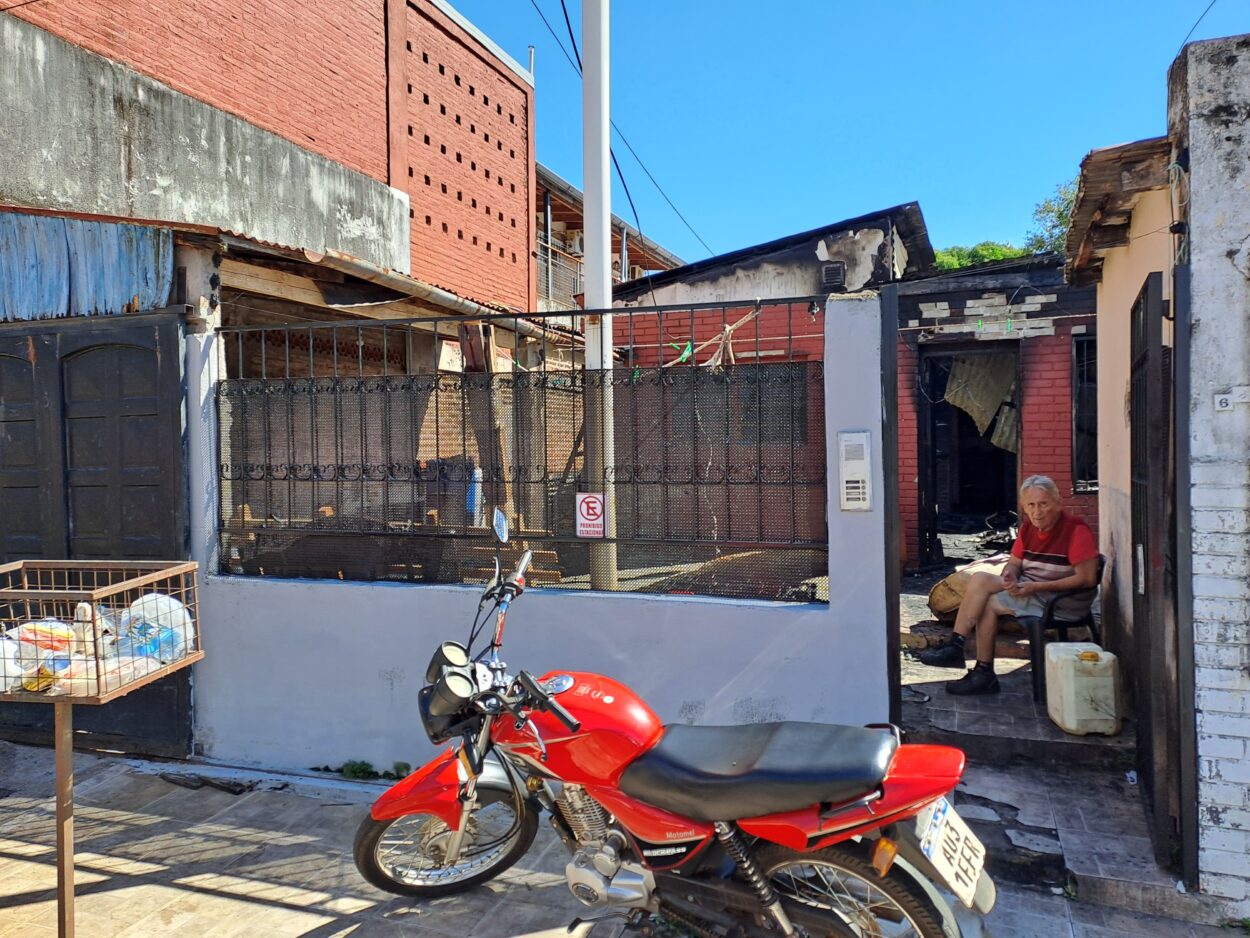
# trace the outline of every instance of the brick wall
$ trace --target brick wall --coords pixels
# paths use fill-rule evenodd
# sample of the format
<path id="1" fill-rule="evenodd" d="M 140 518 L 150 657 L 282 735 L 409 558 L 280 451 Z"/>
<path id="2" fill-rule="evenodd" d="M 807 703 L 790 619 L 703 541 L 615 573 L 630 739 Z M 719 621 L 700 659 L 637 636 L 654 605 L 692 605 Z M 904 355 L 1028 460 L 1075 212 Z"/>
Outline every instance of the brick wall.
<path id="1" fill-rule="evenodd" d="M 1056 322 L 1054 334 L 1036 336 L 1020 341 L 1021 450 L 1018 456 L 1019 479 L 1035 474 L 1049 475 L 1054 480 L 1064 498 L 1065 509 L 1089 523 L 1097 539 L 1098 527 L 1098 495 L 1074 493 L 1072 455 L 1073 325 L 1089 327 L 1093 320 L 1081 319 L 1066 323 Z M 920 360 L 914 333 L 902 333 L 899 340 L 898 359 L 899 500 L 904 568 L 915 568 L 920 562 L 919 474 L 917 374 Z"/>
<path id="2" fill-rule="evenodd" d="M 471 298 L 527 310 L 536 308 L 536 275 L 533 239 L 534 169 L 532 116 L 532 88 L 427 0 L 408 4 L 405 72 L 407 181 L 411 202 L 412 274 Z"/>
<path id="3" fill-rule="evenodd" d="M 695 347 L 719 335 L 726 325 L 732 326 L 752 311 L 750 306 L 666 311 L 662 314 L 651 312 L 629 313 L 623 310 L 614 317 L 614 339 L 617 349 L 632 349 L 634 364 L 647 367 L 677 359 L 689 341 Z M 741 324 L 733 333 L 733 349 L 738 363 L 766 363 L 792 360 L 821 360 L 824 354 L 824 314 L 811 317 L 805 304 L 784 305 L 763 306 L 758 317 Z M 697 363 L 706 363 L 717 347 L 714 343 L 697 354 Z"/>
<path id="4" fill-rule="evenodd" d="M 1188 227 L 1190 332 L 1189 439 L 1194 652 L 1197 722 L 1199 851 L 1200 885 L 1204 891 L 1229 900 L 1228 918 L 1250 917 L 1250 462 L 1250 404 L 1217 411 L 1214 399 L 1247 382 L 1247 351 L 1250 347 L 1250 285 L 1245 268 L 1250 232 L 1250 191 L 1243 185 L 1246 148 L 1242 135 L 1229 130 L 1227 115 L 1250 110 L 1250 62 L 1245 55 L 1250 37 L 1238 36 L 1188 44 L 1169 74 L 1169 133 L 1175 152 L 1189 154 L 1188 193 L 1181 214 Z"/>
<path id="5" fill-rule="evenodd" d="M 1250 913 L 1250 760 L 1250 480 L 1245 462 L 1209 462 L 1191 464 L 1192 505 L 1194 665 L 1196 689 L 1201 884 L 1204 891 L 1239 902 L 1243 914 Z"/>
<path id="6" fill-rule="evenodd" d="M 1098 525 L 1098 502 L 1096 494 L 1073 494 L 1072 428 L 1073 414 L 1072 325 L 1057 323 L 1054 335 L 1033 338 L 1021 342 L 1021 448 L 1018 465 L 1021 479 L 1036 474 L 1049 475 L 1059 488 L 1066 510 L 1089 523 L 1097 539 Z"/>
<path id="7" fill-rule="evenodd" d="M 384 0 L 346 0 L 313 6 L 291 0 L 114 0 L 108 3 L 34 3 L 11 13 L 68 41 L 130 67 L 192 97 L 240 117 L 293 142 L 379 180 L 387 181 L 387 117 Z"/>
<path id="8" fill-rule="evenodd" d="M 898 401 L 897 408 L 899 500 L 901 549 L 900 563 L 904 566 L 917 566 L 921 553 L 919 528 L 920 494 L 918 379 L 919 369 L 919 349 L 914 333 L 902 333 L 899 338 L 897 356 L 898 382 Z"/>

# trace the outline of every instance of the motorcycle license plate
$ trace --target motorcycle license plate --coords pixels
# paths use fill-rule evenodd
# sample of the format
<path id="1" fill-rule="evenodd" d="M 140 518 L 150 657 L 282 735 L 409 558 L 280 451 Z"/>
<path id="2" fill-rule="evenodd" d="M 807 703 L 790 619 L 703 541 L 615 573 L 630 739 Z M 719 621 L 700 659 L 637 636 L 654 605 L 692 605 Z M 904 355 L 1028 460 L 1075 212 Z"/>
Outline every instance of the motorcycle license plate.
<path id="1" fill-rule="evenodd" d="M 917 820 L 917 833 L 923 854 L 929 859 L 955 895 L 969 908 L 973 907 L 976 888 L 985 860 L 985 848 L 945 797 L 921 812 Z"/>

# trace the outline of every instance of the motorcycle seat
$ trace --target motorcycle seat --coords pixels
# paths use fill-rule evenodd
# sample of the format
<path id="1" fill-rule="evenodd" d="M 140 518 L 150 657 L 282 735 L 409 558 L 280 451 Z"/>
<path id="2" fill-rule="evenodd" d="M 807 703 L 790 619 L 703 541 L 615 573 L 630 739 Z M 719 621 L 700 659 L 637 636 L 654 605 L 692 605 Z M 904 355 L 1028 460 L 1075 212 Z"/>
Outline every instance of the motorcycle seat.
<path id="1" fill-rule="evenodd" d="M 860 798 L 881 786 L 898 744 L 895 735 L 878 729 L 796 722 L 727 726 L 667 725 L 659 742 L 627 767 L 619 780 L 622 792 L 648 804 L 699 821 L 730 821 L 803 808 L 816 803 L 836 804 Z"/>

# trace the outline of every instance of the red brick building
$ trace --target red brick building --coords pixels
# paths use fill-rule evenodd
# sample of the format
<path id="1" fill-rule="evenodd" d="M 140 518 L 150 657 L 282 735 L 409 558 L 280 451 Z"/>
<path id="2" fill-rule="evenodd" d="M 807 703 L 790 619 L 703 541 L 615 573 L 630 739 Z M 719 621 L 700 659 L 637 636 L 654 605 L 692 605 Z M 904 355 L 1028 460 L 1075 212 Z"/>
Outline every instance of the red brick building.
<path id="1" fill-rule="evenodd" d="M 1042 255 L 955 271 L 899 285 L 898 411 L 901 559 L 906 568 L 917 568 L 942 559 L 938 531 L 978 527 L 987 515 L 1016 508 L 1017 484 L 1031 474 L 1052 476 L 1070 510 L 1098 529 L 1094 290 L 1066 286 L 1060 256 Z"/>
<path id="2" fill-rule="evenodd" d="M 404 191 L 409 199 L 411 275 L 471 299 L 521 309 L 534 309 L 536 298 L 534 205 L 533 86 L 531 75 L 442 0 L 354 0 L 315 6 L 283 0 L 207 3 L 202 0 L 119 0 L 106 4 L 35 3 L 17 8 L 9 14 L 373 179 Z"/>

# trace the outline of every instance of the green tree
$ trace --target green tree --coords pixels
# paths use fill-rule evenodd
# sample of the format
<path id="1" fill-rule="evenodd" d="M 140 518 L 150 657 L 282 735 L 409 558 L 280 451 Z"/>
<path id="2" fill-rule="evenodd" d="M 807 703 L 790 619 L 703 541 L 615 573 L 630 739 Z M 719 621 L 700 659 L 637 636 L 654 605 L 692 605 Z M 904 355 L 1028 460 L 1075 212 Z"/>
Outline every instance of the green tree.
<path id="1" fill-rule="evenodd" d="M 1026 237 L 1025 248 L 1028 253 L 1039 253 L 1050 252 L 1063 253 L 1077 191 L 1078 182 L 1075 178 L 1057 186 L 1052 196 L 1045 199 L 1036 206 L 1033 212 L 1033 217 L 1036 228 Z"/>
<path id="2" fill-rule="evenodd" d="M 940 270 L 953 270 L 995 261 L 1013 258 L 1028 253 L 1026 250 L 1007 243 L 984 241 L 970 247 L 954 246 L 936 251 L 936 267 Z"/>

